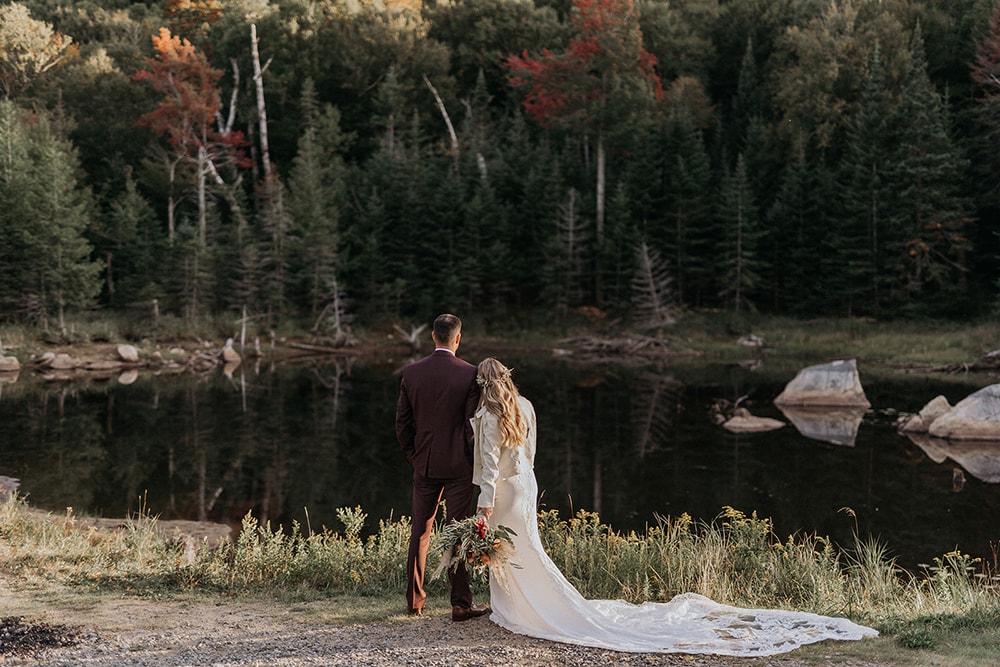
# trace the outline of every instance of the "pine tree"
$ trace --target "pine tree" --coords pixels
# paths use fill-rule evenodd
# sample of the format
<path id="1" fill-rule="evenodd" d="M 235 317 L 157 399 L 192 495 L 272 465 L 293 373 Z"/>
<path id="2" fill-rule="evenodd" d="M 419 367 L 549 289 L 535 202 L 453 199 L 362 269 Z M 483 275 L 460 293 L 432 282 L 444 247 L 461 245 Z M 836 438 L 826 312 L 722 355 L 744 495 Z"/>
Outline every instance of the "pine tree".
<path id="1" fill-rule="evenodd" d="M 667 250 L 674 276 L 675 290 L 684 303 L 698 305 L 714 300 L 715 290 L 713 279 L 717 272 L 716 233 L 713 208 L 714 204 L 711 166 L 702 133 L 685 119 L 676 125 L 672 142 L 673 164 L 668 176 L 668 190 L 671 196 L 668 207 L 669 225 L 662 237 L 656 236 L 657 244 Z"/>
<path id="2" fill-rule="evenodd" d="M 339 114 L 332 106 L 319 106 L 311 79 L 303 85 L 301 104 L 304 122 L 288 183 L 289 191 L 286 201 L 291 218 L 290 235 L 293 241 L 296 263 L 293 268 L 297 278 L 297 294 L 301 295 L 306 313 L 315 318 L 331 295 L 337 276 L 340 235 L 339 224 L 340 210 L 343 206 L 345 169 L 340 152 L 343 140 L 339 128 Z"/>
<path id="3" fill-rule="evenodd" d="M 893 112 L 885 82 L 886 77 L 877 48 L 870 61 L 865 85 L 862 91 L 857 112 L 849 122 L 845 154 L 841 169 L 840 208 L 842 215 L 825 239 L 831 259 L 828 269 L 827 292 L 836 300 L 842 315 L 851 316 L 862 315 L 879 317 L 885 298 L 883 264 L 885 253 L 883 249 L 891 235 L 888 228 L 892 202 L 891 193 L 894 152 L 893 147 L 898 140 L 894 133 L 896 129 L 889 121 Z"/>
<path id="4" fill-rule="evenodd" d="M 777 194 L 766 215 L 770 239 L 765 245 L 769 268 L 767 288 L 775 312 L 789 312 L 805 315 L 822 311 L 826 308 L 825 296 L 829 288 L 827 283 L 829 272 L 834 268 L 823 258 L 824 252 L 817 258 L 817 247 L 824 248 L 831 215 L 829 210 L 833 189 L 824 177 L 822 164 L 809 157 L 805 139 L 799 135 L 782 174 Z"/>
<path id="5" fill-rule="evenodd" d="M 162 297 L 162 276 L 157 264 L 164 240 L 159 229 L 159 222 L 152 206 L 139 191 L 130 169 L 126 169 L 124 189 L 109 202 L 102 218 L 95 243 L 99 254 L 105 261 L 105 291 L 108 304 L 114 306 L 133 305 L 138 302 Z"/>
<path id="6" fill-rule="evenodd" d="M 548 254 L 545 265 L 546 273 L 545 286 L 546 300 L 554 305 L 557 317 L 561 319 L 566 316 L 570 308 L 582 302 L 584 293 L 584 282 L 586 275 L 586 254 L 592 235 L 590 222 L 583 217 L 580 211 L 579 193 L 574 189 L 570 188 L 554 222 L 553 232 L 548 247 Z"/>
<path id="7" fill-rule="evenodd" d="M 758 257 L 759 227 L 756 207 L 746 169 L 746 161 L 740 153 L 734 171 L 725 177 L 722 189 L 719 216 L 724 236 L 719 246 L 719 253 L 723 260 L 723 273 L 719 294 L 738 319 L 746 308 L 754 309 L 753 296 L 759 283 L 760 261 Z"/>
<path id="8" fill-rule="evenodd" d="M 968 164 L 951 140 L 945 107 L 941 96 L 929 79 L 923 40 L 918 26 L 911 40 L 911 66 L 905 77 L 897 125 L 900 129 L 899 153 L 895 161 L 894 188 L 898 198 L 893 208 L 894 230 L 899 236 L 890 240 L 887 268 L 902 279 L 898 298 L 909 313 L 940 312 L 942 308 L 960 308 L 965 282 L 964 254 L 969 248 L 966 227 L 971 206 L 959 193 Z"/>
<path id="9" fill-rule="evenodd" d="M 76 154 L 69 142 L 55 135 L 47 113 L 34 113 L 30 118 L 10 100 L 0 100 L 0 134 L 4 139 L 0 161 L 0 238 L 4 239 L 0 253 L 0 294 L 6 310 L 47 325 L 49 316 L 55 315 L 59 330 L 65 330 L 66 309 L 88 307 L 99 292 L 101 263 L 90 259 L 92 248 L 84 235 L 92 221 L 93 205 L 89 193 L 80 187 L 77 177 L 79 166 Z"/>

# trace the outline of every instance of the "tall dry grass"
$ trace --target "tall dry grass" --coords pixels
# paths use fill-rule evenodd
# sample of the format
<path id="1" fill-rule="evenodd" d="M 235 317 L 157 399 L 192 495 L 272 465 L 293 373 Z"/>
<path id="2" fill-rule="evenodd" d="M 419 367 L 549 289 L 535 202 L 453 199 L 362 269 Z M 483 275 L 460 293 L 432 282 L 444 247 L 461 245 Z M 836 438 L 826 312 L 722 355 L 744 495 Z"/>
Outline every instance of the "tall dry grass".
<path id="1" fill-rule="evenodd" d="M 565 521 L 554 510 L 539 514 L 540 533 L 549 555 L 587 598 L 619 598 L 636 602 L 665 600 L 689 590 L 736 606 L 797 609 L 846 616 L 890 633 L 911 634 L 916 645 L 929 623 L 955 628 L 983 626 L 1000 629 L 1000 595 L 997 575 L 985 564 L 958 551 L 936 557 L 924 573 L 902 572 L 878 542 L 860 540 L 844 551 L 818 536 L 793 536 L 783 541 L 776 539 L 769 520 L 728 507 L 711 523 L 695 523 L 686 515 L 661 519 L 644 533 L 620 533 L 601 523 L 598 514 L 582 511 Z M 297 523 L 288 530 L 260 524 L 248 514 L 238 538 L 215 547 L 166 537 L 156 530 L 156 518 L 139 513 L 114 530 L 82 527 L 72 514 L 42 518 L 15 495 L 0 505 L 0 568 L 7 572 L 141 595 L 162 595 L 180 591 L 296 597 L 305 594 L 397 598 L 405 588 L 405 559 L 410 530 L 410 519 L 382 520 L 370 536 L 362 538 L 366 517 L 360 508 L 338 510 L 343 531 L 304 532 Z M 444 594 L 445 582 L 429 581 L 432 593 Z M 435 568 L 436 554 L 427 565 Z"/>

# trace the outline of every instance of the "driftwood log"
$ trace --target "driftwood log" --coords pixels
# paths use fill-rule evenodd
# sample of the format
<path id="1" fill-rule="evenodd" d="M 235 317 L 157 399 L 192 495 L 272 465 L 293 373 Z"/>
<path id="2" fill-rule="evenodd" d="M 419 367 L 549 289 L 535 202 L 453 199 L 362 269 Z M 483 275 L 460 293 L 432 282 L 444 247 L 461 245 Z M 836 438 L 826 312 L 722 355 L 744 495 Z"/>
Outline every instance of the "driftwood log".
<path id="1" fill-rule="evenodd" d="M 631 335 L 611 338 L 592 335 L 581 336 L 560 340 L 560 345 L 572 348 L 577 355 L 588 358 L 614 358 L 619 359 L 623 357 L 660 357 L 669 355 L 674 353 L 668 340 L 664 338 L 633 334 Z"/>

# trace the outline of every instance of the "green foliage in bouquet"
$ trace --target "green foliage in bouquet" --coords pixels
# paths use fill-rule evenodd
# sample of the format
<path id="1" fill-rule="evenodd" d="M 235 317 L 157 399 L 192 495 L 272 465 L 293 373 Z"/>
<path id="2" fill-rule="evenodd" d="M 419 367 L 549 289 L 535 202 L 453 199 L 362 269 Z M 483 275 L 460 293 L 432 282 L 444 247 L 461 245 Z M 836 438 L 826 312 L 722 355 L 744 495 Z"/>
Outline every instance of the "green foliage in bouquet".
<path id="1" fill-rule="evenodd" d="M 456 569 L 463 564 L 471 576 L 484 579 L 489 567 L 509 561 L 509 551 L 513 549 L 512 536 L 517 534 L 508 527 L 500 525 L 491 527 L 482 515 L 476 515 L 460 521 L 450 522 L 443 527 L 439 549 L 441 553 L 441 562 L 431 578 L 436 580 L 447 568 Z"/>

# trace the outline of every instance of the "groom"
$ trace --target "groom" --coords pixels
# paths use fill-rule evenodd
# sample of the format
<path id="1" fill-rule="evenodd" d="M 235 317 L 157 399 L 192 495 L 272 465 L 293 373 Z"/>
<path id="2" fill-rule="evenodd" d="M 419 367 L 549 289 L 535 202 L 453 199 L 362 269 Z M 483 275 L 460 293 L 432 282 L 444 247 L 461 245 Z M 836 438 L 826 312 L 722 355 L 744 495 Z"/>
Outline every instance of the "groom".
<path id="1" fill-rule="evenodd" d="M 472 482 L 473 436 L 470 420 L 478 404 L 479 390 L 476 381 L 477 367 L 455 357 L 461 338 L 461 320 L 453 314 L 442 314 L 435 319 L 431 333 L 436 348 L 432 354 L 405 367 L 403 371 L 396 411 L 396 434 L 404 455 L 413 468 L 412 528 L 407 559 L 407 604 L 410 615 L 421 615 L 427 595 L 424 588 L 426 558 L 438 504 L 444 499 L 448 520 L 462 520 L 470 515 L 474 491 Z M 483 615 L 490 609 L 487 605 L 474 605 L 465 567 L 447 570 L 451 586 L 452 620 L 463 621 Z"/>

